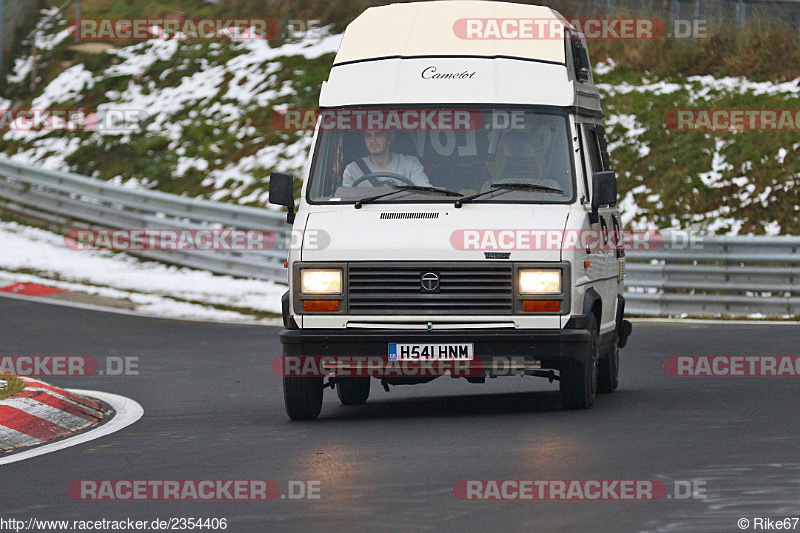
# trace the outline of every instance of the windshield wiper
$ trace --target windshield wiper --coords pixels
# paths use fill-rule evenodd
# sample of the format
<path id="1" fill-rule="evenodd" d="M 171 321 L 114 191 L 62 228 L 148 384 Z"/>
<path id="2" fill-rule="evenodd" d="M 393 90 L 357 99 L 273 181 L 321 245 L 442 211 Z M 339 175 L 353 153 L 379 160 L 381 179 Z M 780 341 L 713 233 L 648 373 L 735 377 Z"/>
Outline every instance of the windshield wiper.
<path id="1" fill-rule="evenodd" d="M 461 196 L 459 193 L 445 189 L 427 186 L 396 185 L 392 186 L 395 190 L 375 196 L 369 197 L 356 201 L 354 205 L 355 209 L 360 209 L 365 204 L 370 203 L 381 198 L 401 192 L 406 191 L 416 191 L 433 192 L 443 194 L 447 196 Z"/>
<path id="2" fill-rule="evenodd" d="M 531 190 L 558 193 L 563 193 L 563 190 L 558 188 L 535 184 L 525 183 L 499 183 L 495 184 L 492 184 L 490 189 L 486 191 L 462 198 L 458 200 L 454 203 L 455 208 L 460 208 L 465 203 L 470 202 L 477 198 L 493 193 L 500 189 L 513 190 Z"/>

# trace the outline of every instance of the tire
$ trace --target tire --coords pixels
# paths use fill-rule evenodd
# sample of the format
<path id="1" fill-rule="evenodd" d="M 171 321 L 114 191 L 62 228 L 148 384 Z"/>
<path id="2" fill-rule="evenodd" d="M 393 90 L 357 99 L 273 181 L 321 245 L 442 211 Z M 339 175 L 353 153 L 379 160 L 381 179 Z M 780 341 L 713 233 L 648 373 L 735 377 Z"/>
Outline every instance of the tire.
<path id="1" fill-rule="evenodd" d="M 601 357 L 598 367 L 598 374 L 597 393 L 606 394 L 614 392 L 617 388 L 619 382 L 618 378 L 619 366 L 619 349 L 616 338 L 611 347 L 606 354 Z"/>
<path id="2" fill-rule="evenodd" d="M 595 401 L 597 388 L 597 376 L 599 353 L 599 330 L 596 319 L 592 314 L 588 328 L 592 335 L 592 341 L 587 348 L 582 362 L 571 365 L 561 370 L 560 375 L 560 390 L 563 404 L 566 409 L 587 409 L 592 407 Z"/>
<path id="3" fill-rule="evenodd" d="M 360 405 L 365 403 L 369 396 L 370 390 L 370 377 L 348 377 L 346 378 L 339 378 L 336 382 L 336 388 L 338 397 L 343 405 Z"/>
<path id="4" fill-rule="evenodd" d="M 314 420 L 320 415 L 323 398 L 323 377 L 283 377 L 285 409 L 290 419 L 298 421 L 301 420 Z"/>

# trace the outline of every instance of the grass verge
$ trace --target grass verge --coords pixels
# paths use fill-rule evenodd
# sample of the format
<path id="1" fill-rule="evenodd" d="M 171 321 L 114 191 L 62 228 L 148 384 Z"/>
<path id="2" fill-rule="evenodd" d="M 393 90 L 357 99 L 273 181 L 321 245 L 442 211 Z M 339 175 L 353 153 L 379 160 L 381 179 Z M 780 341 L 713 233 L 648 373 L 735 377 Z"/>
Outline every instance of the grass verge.
<path id="1" fill-rule="evenodd" d="M 26 385 L 24 381 L 18 377 L 7 373 L 0 374 L 0 400 L 4 400 L 13 397 L 23 391 Z"/>

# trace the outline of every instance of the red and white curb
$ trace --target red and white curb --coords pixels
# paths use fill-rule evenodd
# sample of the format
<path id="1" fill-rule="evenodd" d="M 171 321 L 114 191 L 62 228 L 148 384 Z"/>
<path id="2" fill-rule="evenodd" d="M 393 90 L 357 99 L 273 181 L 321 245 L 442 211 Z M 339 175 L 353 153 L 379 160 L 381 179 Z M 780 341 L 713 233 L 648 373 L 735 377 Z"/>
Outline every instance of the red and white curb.
<path id="1" fill-rule="evenodd" d="M 143 410 L 137 402 L 118 395 L 97 391 L 65 390 L 34 379 L 19 377 L 26 382 L 26 389 L 13 397 L 0 401 L 0 465 L 19 461 L 83 443 L 117 431 L 137 421 L 143 414 Z M 91 429 L 110 413 L 93 397 L 111 406 L 114 412 L 113 418 L 104 424 Z M 27 450 L 20 449 L 35 445 L 37 447 Z M 51 443 L 46 441 L 66 437 Z"/>
<path id="2" fill-rule="evenodd" d="M 39 284 L 31 283 L 16 283 L 11 285 L 0 287 L 0 292 L 17 295 L 35 297 L 39 297 L 70 292 L 66 290 Z"/>
<path id="3" fill-rule="evenodd" d="M 113 418 L 102 424 L 56 441 L 36 446 L 30 449 L 20 449 L 0 454 L 0 465 L 4 465 L 43 455 L 90 441 L 116 432 L 138 421 L 143 415 L 144 411 L 140 404 L 130 398 L 106 392 L 91 390 L 71 389 L 66 393 L 79 396 L 86 400 L 90 397 L 98 399 L 111 407 L 114 411 Z M 4 428 L 0 424 L 0 434 L 4 433 Z"/>
<path id="4" fill-rule="evenodd" d="M 61 437 L 87 428 L 99 422 L 104 416 L 104 409 L 98 402 L 33 379 L 22 377 L 26 384 L 26 388 L 14 397 L 0 401 L 0 451 L 4 452 L 12 449 L 39 444 L 45 441 Z"/>

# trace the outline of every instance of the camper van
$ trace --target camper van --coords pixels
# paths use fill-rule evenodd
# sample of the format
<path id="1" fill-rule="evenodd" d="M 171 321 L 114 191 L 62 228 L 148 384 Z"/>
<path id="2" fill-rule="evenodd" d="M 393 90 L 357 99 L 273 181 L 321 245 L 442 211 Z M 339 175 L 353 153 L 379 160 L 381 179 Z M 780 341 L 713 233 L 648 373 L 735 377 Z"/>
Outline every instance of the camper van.
<path id="1" fill-rule="evenodd" d="M 565 409 L 590 409 L 598 393 L 612 393 L 618 386 L 619 354 L 633 328 L 624 317 L 625 254 L 614 173 L 610 167 L 599 95 L 594 83 L 585 38 L 563 17 L 551 8 L 502 2 L 457 0 L 395 4 L 367 9 L 347 27 L 327 81 L 322 87 L 309 164 L 297 203 L 293 175 L 272 173 L 269 201 L 286 207 L 299 245 L 291 247 L 287 263 L 289 290 L 283 297 L 283 382 L 286 411 L 291 420 L 317 419 L 328 387 L 344 405 L 364 404 L 372 389 L 458 378 L 475 384 L 500 376 L 532 376 L 558 381 Z M 288 372 L 289 360 L 309 360 L 325 360 L 316 373 Z"/>

